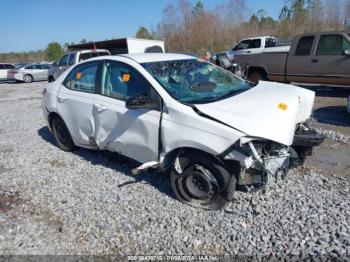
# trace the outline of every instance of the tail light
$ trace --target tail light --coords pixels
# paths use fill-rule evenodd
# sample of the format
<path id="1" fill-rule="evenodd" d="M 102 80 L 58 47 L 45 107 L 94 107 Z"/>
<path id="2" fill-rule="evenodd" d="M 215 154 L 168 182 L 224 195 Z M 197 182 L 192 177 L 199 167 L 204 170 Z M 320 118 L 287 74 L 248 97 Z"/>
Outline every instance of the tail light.
<path id="1" fill-rule="evenodd" d="M 12 69 L 8 71 L 9 73 L 14 74 L 18 73 L 18 71 L 14 69 Z"/>
<path id="2" fill-rule="evenodd" d="M 45 96 L 47 92 L 46 88 L 43 88 L 42 93 L 43 96 Z"/>

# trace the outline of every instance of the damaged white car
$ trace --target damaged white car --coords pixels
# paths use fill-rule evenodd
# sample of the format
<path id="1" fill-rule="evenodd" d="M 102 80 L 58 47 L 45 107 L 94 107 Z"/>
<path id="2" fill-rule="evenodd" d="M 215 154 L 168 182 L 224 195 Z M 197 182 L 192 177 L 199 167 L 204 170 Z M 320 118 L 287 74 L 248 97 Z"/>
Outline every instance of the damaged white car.
<path id="1" fill-rule="evenodd" d="M 58 146 L 64 151 L 73 151 L 76 146 L 93 149 L 116 151 L 141 163 L 139 171 L 151 166 L 170 174 L 172 188 L 177 198 L 188 204 L 208 209 L 219 209 L 232 199 L 235 190 L 243 187 L 262 188 L 267 182 L 267 178 L 272 175 L 285 175 L 290 167 L 302 163 L 305 157 L 311 154 L 313 147 L 321 144 L 324 138 L 308 127 L 305 123 L 310 116 L 314 100 L 314 92 L 291 85 L 261 81 L 257 85 L 247 82 L 212 64 L 189 56 L 177 54 L 136 54 L 100 57 L 78 64 L 63 74 L 54 82 L 48 84 L 44 90 L 43 111 Z"/>

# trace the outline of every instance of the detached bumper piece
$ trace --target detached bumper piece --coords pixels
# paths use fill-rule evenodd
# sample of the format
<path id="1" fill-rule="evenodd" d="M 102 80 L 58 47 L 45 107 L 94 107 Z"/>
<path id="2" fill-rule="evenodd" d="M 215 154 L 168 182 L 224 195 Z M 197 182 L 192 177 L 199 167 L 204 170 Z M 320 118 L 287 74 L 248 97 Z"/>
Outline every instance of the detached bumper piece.
<path id="1" fill-rule="evenodd" d="M 307 156 L 311 156 L 313 147 L 318 146 L 324 142 L 325 136 L 321 134 L 319 134 L 314 130 L 307 127 L 303 125 L 302 125 L 298 127 L 293 141 L 291 153 L 291 166 L 294 167 L 303 164 Z"/>

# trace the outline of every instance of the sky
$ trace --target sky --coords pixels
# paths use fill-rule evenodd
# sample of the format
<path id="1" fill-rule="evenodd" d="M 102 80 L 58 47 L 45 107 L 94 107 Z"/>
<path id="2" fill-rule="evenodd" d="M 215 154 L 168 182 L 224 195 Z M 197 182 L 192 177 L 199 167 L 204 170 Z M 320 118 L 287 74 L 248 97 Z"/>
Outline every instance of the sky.
<path id="1" fill-rule="evenodd" d="M 73 42 L 79 42 L 82 38 L 95 41 L 104 40 L 108 38 L 125 37 L 133 37 L 140 25 L 148 27 L 156 27 L 157 23 L 161 20 L 163 8 L 168 4 L 176 4 L 178 0 L 58 0 L 0 0 L 0 53 L 13 52 L 20 52 L 45 49 L 49 42 L 58 42 L 61 44 Z M 266 10 L 268 15 L 277 18 L 285 0 L 246 0 L 248 10 L 253 13 L 260 9 Z M 225 0 L 202 0 L 206 9 L 210 9 L 220 4 L 225 2 Z M 190 0 L 194 3 L 198 1 Z"/>

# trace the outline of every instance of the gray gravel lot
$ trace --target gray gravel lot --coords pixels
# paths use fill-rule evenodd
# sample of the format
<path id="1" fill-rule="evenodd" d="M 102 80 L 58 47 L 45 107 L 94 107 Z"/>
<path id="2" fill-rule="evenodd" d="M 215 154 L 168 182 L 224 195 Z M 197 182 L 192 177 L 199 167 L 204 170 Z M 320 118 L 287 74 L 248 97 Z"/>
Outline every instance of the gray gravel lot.
<path id="1" fill-rule="evenodd" d="M 0 254 L 56 254 L 139 255 L 188 255 L 197 254 L 216 255 L 229 254 L 271 256 L 295 256 L 322 255 L 343 258 L 350 256 L 350 214 L 349 181 L 348 177 L 321 171 L 311 160 L 305 167 L 292 171 L 285 181 L 272 181 L 264 192 L 252 193 L 237 192 L 234 200 L 225 211 L 210 212 L 189 207 L 175 200 L 171 192 L 168 177 L 149 172 L 133 178 L 131 171 L 135 163 L 114 153 L 92 151 L 80 149 L 73 153 L 66 153 L 57 148 L 42 116 L 40 92 L 46 82 L 27 84 L 0 84 Z M 327 143 L 331 145 L 339 145 L 345 150 L 350 149 L 348 144 L 330 139 Z M 350 171 L 350 166 L 344 165 L 344 170 Z"/>

